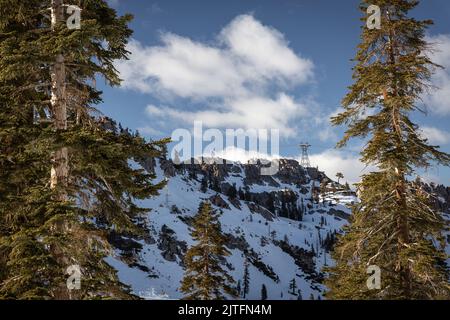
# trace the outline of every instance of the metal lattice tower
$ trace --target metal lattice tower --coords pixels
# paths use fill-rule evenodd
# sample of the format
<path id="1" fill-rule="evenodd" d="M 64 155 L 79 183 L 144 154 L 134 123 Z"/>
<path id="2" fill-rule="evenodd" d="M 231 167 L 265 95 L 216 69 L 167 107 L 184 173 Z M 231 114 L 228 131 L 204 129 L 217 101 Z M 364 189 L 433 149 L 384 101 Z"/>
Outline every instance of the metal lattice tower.
<path id="1" fill-rule="evenodd" d="M 308 143 L 301 143 L 300 146 L 302 150 L 301 166 L 305 168 L 310 168 L 311 166 L 311 165 L 308 154 L 308 149 L 312 146 Z"/>

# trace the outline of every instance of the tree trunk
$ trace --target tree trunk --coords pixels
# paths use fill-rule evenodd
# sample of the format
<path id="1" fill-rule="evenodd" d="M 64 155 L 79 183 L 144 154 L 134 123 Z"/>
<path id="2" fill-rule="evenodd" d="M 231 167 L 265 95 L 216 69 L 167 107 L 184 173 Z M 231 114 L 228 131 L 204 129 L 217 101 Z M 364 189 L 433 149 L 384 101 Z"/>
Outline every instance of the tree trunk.
<path id="1" fill-rule="evenodd" d="M 51 94 L 51 106 L 55 129 L 59 131 L 67 129 L 67 117 L 66 94 L 66 86 L 65 82 L 66 78 L 65 67 L 65 60 L 63 54 L 61 53 L 57 55 L 51 74 L 52 87 Z M 58 186 L 64 187 L 67 185 L 69 168 L 68 161 L 68 149 L 64 147 L 55 152 L 53 156 L 53 161 L 51 171 L 51 178 L 50 180 L 51 188 L 54 189 Z M 57 24 L 64 22 L 64 8 L 62 0 L 52 0 L 51 17 L 52 30 L 54 30 Z M 62 201 L 67 200 L 67 194 L 63 189 L 58 197 Z"/>
<path id="2" fill-rule="evenodd" d="M 51 69 L 51 115 L 55 129 L 58 133 L 67 129 L 67 114 L 66 83 L 65 58 L 61 52 L 56 57 L 53 67 Z M 69 170 L 68 159 L 68 149 L 63 147 L 52 154 L 52 165 L 51 170 L 50 185 L 52 189 L 58 189 L 56 201 L 66 201 L 68 198 L 65 188 L 67 186 Z M 57 25 L 64 22 L 64 9 L 63 0 L 52 0 L 51 7 L 51 21 L 52 33 L 57 27 Z M 66 283 L 62 283 L 60 287 L 56 288 L 53 293 L 55 299 L 60 300 L 72 299 L 72 295 L 66 286 Z M 56 246 L 52 246 L 50 249 L 57 260 L 63 265 L 67 265 L 68 261 L 62 254 L 61 250 Z M 66 229 L 65 223 L 54 225 L 55 231 L 61 232 Z"/>
<path id="3" fill-rule="evenodd" d="M 411 295 L 411 272 L 409 262 L 405 262 L 400 259 L 400 254 L 410 242 L 409 228 L 408 224 L 407 201 L 406 197 L 407 187 L 405 172 L 406 163 L 402 163 L 401 167 L 397 166 L 392 169 L 397 181 L 395 188 L 396 202 L 398 207 L 397 210 L 397 221 L 396 219 L 398 237 L 397 237 L 399 257 L 396 266 L 396 271 L 399 272 L 402 290 L 406 299 L 409 299 Z M 392 106 L 392 129 L 395 135 L 397 152 L 401 155 L 404 153 L 404 145 L 402 128 L 400 122 L 401 122 L 401 118 L 399 106 Z M 395 66 L 397 53 L 396 50 L 395 36 L 394 31 L 390 28 L 389 35 L 389 61 L 392 66 Z M 392 92 L 392 96 L 397 97 L 400 95 L 397 84 L 395 68 L 392 75 L 392 82 L 391 86 Z M 384 98 L 389 97 L 389 93 L 383 92 Z M 390 21 L 390 15 L 388 12 L 387 16 Z"/>

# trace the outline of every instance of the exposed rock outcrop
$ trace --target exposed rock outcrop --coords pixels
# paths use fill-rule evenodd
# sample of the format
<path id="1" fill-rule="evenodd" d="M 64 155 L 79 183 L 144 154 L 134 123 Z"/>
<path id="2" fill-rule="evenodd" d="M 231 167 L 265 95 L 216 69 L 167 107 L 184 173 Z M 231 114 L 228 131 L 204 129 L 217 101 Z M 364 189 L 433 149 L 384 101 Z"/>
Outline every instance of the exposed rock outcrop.
<path id="1" fill-rule="evenodd" d="M 177 256 L 180 260 L 181 265 L 182 263 L 184 254 L 187 250 L 187 246 L 186 242 L 182 241 L 178 241 L 174 231 L 165 225 L 164 224 L 159 235 L 158 244 L 158 248 L 161 252 L 161 254 L 165 260 L 170 261 L 176 261 Z"/>
<path id="2" fill-rule="evenodd" d="M 224 209 L 230 209 L 230 207 L 225 200 L 223 200 L 221 196 L 218 194 L 217 194 L 209 198 L 211 204 L 212 204 L 217 207 Z"/>

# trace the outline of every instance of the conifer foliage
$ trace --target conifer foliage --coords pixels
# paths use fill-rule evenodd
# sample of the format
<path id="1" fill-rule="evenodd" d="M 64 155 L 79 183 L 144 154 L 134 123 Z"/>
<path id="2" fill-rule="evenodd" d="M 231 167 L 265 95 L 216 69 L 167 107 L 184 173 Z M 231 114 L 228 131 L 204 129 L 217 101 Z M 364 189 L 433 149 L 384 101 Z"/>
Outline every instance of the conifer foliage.
<path id="1" fill-rule="evenodd" d="M 266 284 L 262 284 L 261 293 L 261 300 L 267 300 L 268 296 L 267 289 L 265 285 Z"/>
<path id="2" fill-rule="evenodd" d="M 226 239 L 222 233 L 219 219 L 219 214 L 213 210 L 210 202 L 201 202 L 198 212 L 193 221 L 191 235 L 196 244 L 187 251 L 184 261 L 186 266 L 185 275 L 182 282 L 181 291 L 186 294 L 185 299 L 204 300 L 215 300 L 224 299 L 226 294 L 234 296 L 235 293 L 231 286 L 234 281 L 221 266 L 221 260 L 230 254 L 224 245 Z"/>
<path id="3" fill-rule="evenodd" d="M 245 299 L 249 293 L 250 291 L 250 281 L 249 262 L 246 256 L 244 263 L 244 271 L 243 284 L 242 297 Z M 246 251 L 243 253 L 247 255 L 249 253 Z"/>
<path id="4" fill-rule="evenodd" d="M 382 10 L 381 29 L 363 28 L 353 77 L 355 81 L 343 102 L 344 111 L 331 120 L 336 125 L 347 125 L 348 129 L 339 146 L 344 146 L 349 139 L 357 137 L 367 139 L 366 147 L 361 152 L 363 163 L 377 165 L 379 171 L 364 175 L 358 186 L 361 202 L 354 207 L 352 222 L 340 239 L 334 253 L 338 265 L 330 270 L 328 298 L 341 299 L 438 299 L 449 298 L 449 276 L 442 247 L 444 243 L 441 234 L 445 227 L 443 217 L 430 206 L 430 195 L 411 181 L 418 169 L 427 167 L 433 163 L 449 165 L 450 156 L 439 151 L 438 147 L 430 145 L 420 133 L 419 126 L 411 121 L 411 115 L 420 109 L 420 98 L 423 92 L 429 88 L 429 81 L 434 69 L 438 67 L 428 58 L 429 46 L 425 40 L 425 31 L 432 21 L 420 21 L 408 16 L 409 12 L 418 5 L 419 1 L 401 0 L 371 0 L 361 2 L 361 10 L 366 14 L 368 5 L 378 5 Z M 381 290 L 371 289 L 367 285 L 367 267 L 373 264 L 381 268 Z"/>
<path id="5" fill-rule="evenodd" d="M 116 59 L 126 59 L 125 45 L 132 32 L 127 25 L 132 17 L 128 15 L 121 17 L 102 0 L 79 1 L 41 0 L 18 1 L 0 0 L 0 298 L 27 299 L 43 299 L 131 298 L 128 288 L 119 282 L 115 271 L 103 260 L 112 250 L 106 240 L 108 232 L 112 230 L 137 236 L 146 230 L 141 218 L 146 209 L 135 205 L 134 200 L 155 195 L 164 184 L 153 184 L 153 175 L 130 165 L 130 160 L 139 161 L 147 157 L 158 156 L 166 141 L 146 142 L 143 138 L 120 131 L 112 120 L 101 116 L 93 106 L 101 101 L 101 92 L 95 88 L 95 78 L 102 75 L 110 85 L 120 85 L 120 80 L 113 64 Z M 71 4 L 79 6 L 82 11 L 82 29 L 68 29 L 66 7 Z M 66 268 L 77 264 L 81 271 L 81 289 L 68 290 Z"/>
<path id="6" fill-rule="evenodd" d="M 296 296 L 297 294 L 297 289 L 298 289 L 295 277 L 290 281 L 289 286 L 289 293 L 292 295 Z"/>

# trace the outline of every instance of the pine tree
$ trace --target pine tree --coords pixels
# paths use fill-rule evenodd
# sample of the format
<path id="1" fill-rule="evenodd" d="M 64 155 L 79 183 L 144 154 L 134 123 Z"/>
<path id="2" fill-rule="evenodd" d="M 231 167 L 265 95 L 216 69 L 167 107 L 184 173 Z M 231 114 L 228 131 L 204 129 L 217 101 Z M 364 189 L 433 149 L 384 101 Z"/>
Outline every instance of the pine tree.
<path id="1" fill-rule="evenodd" d="M 245 201 L 245 193 L 240 186 L 238 190 L 239 199 Z"/>
<path id="2" fill-rule="evenodd" d="M 248 260 L 249 259 L 245 258 L 244 263 L 244 269 L 243 288 L 243 296 L 241 296 L 245 299 L 249 293 L 250 287 L 250 280 L 249 265 Z"/>
<path id="3" fill-rule="evenodd" d="M 270 212 L 274 213 L 276 212 L 275 208 L 274 201 L 272 193 L 269 193 L 265 202 L 265 206 Z"/>
<path id="4" fill-rule="evenodd" d="M 341 172 L 337 172 L 339 173 L 336 173 L 336 176 L 338 180 L 338 185 L 340 183 L 340 179 L 343 179 L 344 177 L 344 176 Z"/>
<path id="5" fill-rule="evenodd" d="M 262 284 L 261 293 L 261 300 L 267 300 L 268 296 L 267 295 L 267 289 L 265 285 L 266 284 Z"/>
<path id="6" fill-rule="evenodd" d="M 346 182 L 345 185 L 345 190 L 350 191 L 351 190 L 350 186 L 348 182 Z"/>
<path id="7" fill-rule="evenodd" d="M 301 204 L 301 205 L 297 207 L 297 213 L 298 215 L 297 220 L 299 221 L 303 221 L 304 211 L 303 204 Z"/>
<path id="8" fill-rule="evenodd" d="M 327 187 L 329 182 L 328 179 L 323 179 L 320 184 L 320 192 L 323 197 L 328 191 Z"/>
<path id="9" fill-rule="evenodd" d="M 231 254 L 224 245 L 226 240 L 221 231 L 219 219 L 219 214 L 213 210 L 209 202 L 201 202 L 198 212 L 194 219 L 191 233 L 192 239 L 198 243 L 190 248 L 187 252 L 184 260 L 186 267 L 185 275 L 182 281 L 181 290 L 186 295 L 184 299 L 209 300 L 217 300 L 225 298 L 225 294 L 234 295 L 235 293 L 231 286 L 233 280 L 221 266 L 221 259 Z"/>
<path id="10" fill-rule="evenodd" d="M 234 184 L 228 189 L 227 194 L 227 195 L 230 200 L 232 200 L 236 199 L 237 195 L 237 192 L 236 185 Z"/>
<path id="11" fill-rule="evenodd" d="M 200 187 L 201 192 L 206 193 L 206 192 L 208 188 L 208 182 L 206 176 L 204 176 L 201 181 L 201 189 Z"/>
<path id="12" fill-rule="evenodd" d="M 289 288 L 289 293 L 292 295 L 296 296 L 297 294 L 297 286 L 295 277 L 290 281 Z"/>
<path id="13" fill-rule="evenodd" d="M 330 289 L 326 297 L 337 299 L 429 299 L 450 298 L 448 268 L 445 264 L 445 254 L 442 249 L 444 242 L 441 234 L 445 227 L 443 217 L 431 207 L 428 196 L 407 179 L 415 174 L 417 169 L 428 167 L 432 162 L 449 165 L 450 156 L 439 151 L 439 147 L 431 146 L 420 134 L 419 126 L 411 121 L 411 114 L 419 108 L 418 103 L 422 93 L 429 88 L 429 80 L 436 65 L 427 56 L 429 47 L 424 38 L 426 29 L 432 22 L 428 20 L 422 22 L 408 16 L 408 12 L 418 5 L 419 1 L 395 0 L 362 1 L 361 10 L 366 13 L 368 5 L 378 5 L 382 12 L 381 29 L 363 28 L 354 74 L 355 83 L 350 87 L 350 91 L 343 101 L 344 111 L 332 119 L 334 125 L 346 124 L 349 128 L 339 146 L 345 146 L 349 139 L 356 137 L 367 138 L 368 142 L 362 152 L 362 162 L 378 165 L 378 171 L 364 175 L 359 185 L 361 203 L 354 206 L 351 224 L 340 239 L 333 256 L 337 263 L 336 267 L 330 269 L 330 277 L 327 284 Z M 366 285 L 368 264 L 381 267 L 382 290 L 369 290 Z"/>
<path id="14" fill-rule="evenodd" d="M 218 178 L 216 177 L 212 177 L 210 181 L 210 189 L 211 189 L 219 193 L 221 192 L 221 189 Z"/>
<path id="15" fill-rule="evenodd" d="M 319 195 L 320 187 L 318 191 L 317 188 L 315 184 L 315 182 L 314 180 L 311 186 L 311 197 L 312 195 L 311 201 L 318 205 L 320 196 Z"/>
<path id="16" fill-rule="evenodd" d="M 289 210 L 288 210 L 286 201 L 283 196 L 281 202 L 281 206 L 279 216 L 288 218 L 289 216 Z"/>
<path id="17" fill-rule="evenodd" d="M 0 168 L 0 297 L 16 299 L 46 298 L 50 299 L 131 298 L 128 288 L 119 282 L 115 270 L 103 260 L 112 251 L 106 236 L 112 230 L 138 236 L 145 231 L 142 216 L 147 210 L 134 205 L 134 199 L 146 198 L 157 193 L 164 184 L 152 185 L 155 176 L 129 166 L 129 160 L 159 156 L 165 141 L 147 143 L 141 138 L 119 133 L 95 113 L 94 105 L 101 101 L 101 92 L 95 89 L 95 76 L 103 76 L 110 85 L 119 85 L 120 81 L 113 65 L 114 60 L 126 58 L 125 46 L 131 31 L 127 26 L 132 16 L 118 17 L 105 1 L 97 0 L 76 3 L 83 11 L 82 29 L 70 31 L 66 25 L 62 0 L 46 0 L 14 1 L 0 0 Z M 69 291 L 66 286 L 66 268 L 72 265 L 79 265 L 82 273 L 81 290 Z"/>
<path id="18" fill-rule="evenodd" d="M 236 288 L 236 293 L 239 297 L 241 294 L 242 289 L 241 286 L 241 280 L 238 280 Z"/>
<path id="19" fill-rule="evenodd" d="M 244 188 L 245 192 L 245 201 L 250 201 L 248 202 L 252 201 L 252 194 L 251 194 L 249 186 L 245 186 Z"/>

